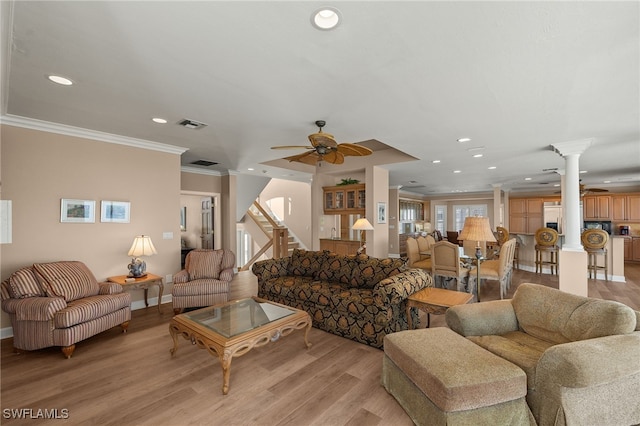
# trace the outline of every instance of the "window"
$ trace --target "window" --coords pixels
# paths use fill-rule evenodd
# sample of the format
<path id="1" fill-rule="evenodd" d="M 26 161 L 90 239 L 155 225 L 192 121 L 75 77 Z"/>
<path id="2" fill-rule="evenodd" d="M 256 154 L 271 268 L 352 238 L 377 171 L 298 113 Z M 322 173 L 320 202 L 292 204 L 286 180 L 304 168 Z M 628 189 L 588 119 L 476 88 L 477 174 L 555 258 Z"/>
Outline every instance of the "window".
<path id="1" fill-rule="evenodd" d="M 434 230 L 439 230 L 442 235 L 446 235 L 447 222 L 446 219 L 447 205 L 434 205 L 434 211 L 435 219 Z"/>
<path id="2" fill-rule="evenodd" d="M 424 208 L 422 203 L 417 201 L 403 200 L 399 200 L 399 222 L 405 222 L 420 221 L 424 219 Z"/>
<path id="3" fill-rule="evenodd" d="M 459 231 L 463 229 L 465 219 L 469 216 L 480 216 L 487 217 L 487 204 L 481 205 L 454 205 L 453 207 L 455 219 L 455 226 L 454 230 Z"/>

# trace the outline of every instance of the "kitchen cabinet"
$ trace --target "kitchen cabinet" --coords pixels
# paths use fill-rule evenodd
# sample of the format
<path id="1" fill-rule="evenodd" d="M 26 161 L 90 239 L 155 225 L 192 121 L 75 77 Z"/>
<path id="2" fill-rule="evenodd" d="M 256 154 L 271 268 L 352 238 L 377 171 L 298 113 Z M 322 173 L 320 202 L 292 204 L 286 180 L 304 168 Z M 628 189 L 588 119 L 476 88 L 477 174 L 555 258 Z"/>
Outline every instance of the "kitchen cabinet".
<path id="1" fill-rule="evenodd" d="M 612 202 L 612 197 L 610 196 L 594 195 L 596 196 L 583 196 L 583 214 L 585 222 L 593 220 L 600 221 L 612 221 L 612 210 L 611 206 Z"/>
<path id="2" fill-rule="evenodd" d="M 634 194 L 630 195 L 612 195 L 612 221 L 640 221 L 640 194 Z"/>
<path id="3" fill-rule="evenodd" d="M 534 234 L 539 228 L 543 227 L 543 222 L 544 200 L 541 198 L 511 198 L 509 206 L 509 233 Z"/>
<path id="4" fill-rule="evenodd" d="M 633 237 L 632 240 L 632 260 L 635 261 L 640 261 L 640 237 Z"/>
<path id="5" fill-rule="evenodd" d="M 629 261 L 633 260 L 633 255 L 632 238 L 630 237 L 624 237 L 624 261 Z"/>
<path id="6" fill-rule="evenodd" d="M 343 213 L 352 214 L 365 214 L 366 204 L 366 193 L 364 184 L 357 184 L 355 185 L 350 185 L 327 187 L 323 187 L 324 211 L 325 214 L 339 214 Z"/>

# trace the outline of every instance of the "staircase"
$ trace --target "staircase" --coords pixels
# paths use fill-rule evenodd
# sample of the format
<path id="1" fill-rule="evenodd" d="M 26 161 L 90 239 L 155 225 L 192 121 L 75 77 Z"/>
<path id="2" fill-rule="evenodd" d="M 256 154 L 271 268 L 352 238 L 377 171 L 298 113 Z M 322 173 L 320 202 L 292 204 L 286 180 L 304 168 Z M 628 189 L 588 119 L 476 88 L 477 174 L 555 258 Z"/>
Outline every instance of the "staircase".
<path id="1" fill-rule="evenodd" d="M 270 221 L 266 218 L 262 212 L 256 209 L 253 211 L 254 219 L 258 224 L 268 235 L 272 235 L 273 231 L 273 226 Z M 300 248 L 300 243 L 291 232 L 288 232 L 287 243 L 287 254 L 290 256 L 295 248 Z M 286 225 L 280 220 L 271 213 L 271 219 L 282 227 L 286 227 Z"/>
<path id="2" fill-rule="evenodd" d="M 272 249 L 272 258 L 279 258 L 291 255 L 294 249 L 301 246 L 295 235 L 290 234 L 288 229 L 269 209 L 262 206 L 255 200 L 253 204 L 247 211 L 245 215 L 249 218 L 257 225 L 260 230 L 262 235 L 252 235 L 255 242 L 267 241 L 255 255 L 243 266 L 238 269 L 241 271 L 248 270 L 252 264 L 270 249 Z"/>

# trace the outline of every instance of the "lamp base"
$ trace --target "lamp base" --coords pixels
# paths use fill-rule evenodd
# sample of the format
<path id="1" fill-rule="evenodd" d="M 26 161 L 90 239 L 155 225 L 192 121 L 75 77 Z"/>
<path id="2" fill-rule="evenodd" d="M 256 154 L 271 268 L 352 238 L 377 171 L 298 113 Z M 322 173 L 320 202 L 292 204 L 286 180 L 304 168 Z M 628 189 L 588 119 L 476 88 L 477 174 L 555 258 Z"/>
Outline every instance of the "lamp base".
<path id="1" fill-rule="evenodd" d="M 146 270 L 146 262 L 138 258 L 134 258 L 128 266 L 129 272 L 130 270 L 128 277 L 140 278 L 147 275 Z"/>

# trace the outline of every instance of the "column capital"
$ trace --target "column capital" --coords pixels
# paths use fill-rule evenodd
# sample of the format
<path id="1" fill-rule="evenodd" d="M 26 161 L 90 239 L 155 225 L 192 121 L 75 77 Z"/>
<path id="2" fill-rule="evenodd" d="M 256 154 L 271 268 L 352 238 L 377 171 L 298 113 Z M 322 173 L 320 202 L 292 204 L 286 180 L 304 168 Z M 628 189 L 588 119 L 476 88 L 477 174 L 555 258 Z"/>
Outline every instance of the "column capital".
<path id="1" fill-rule="evenodd" d="M 592 138 L 585 139 L 565 142 L 556 143 L 551 145 L 556 153 L 564 157 L 570 155 L 580 155 L 586 151 L 593 143 L 594 139 Z"/>

